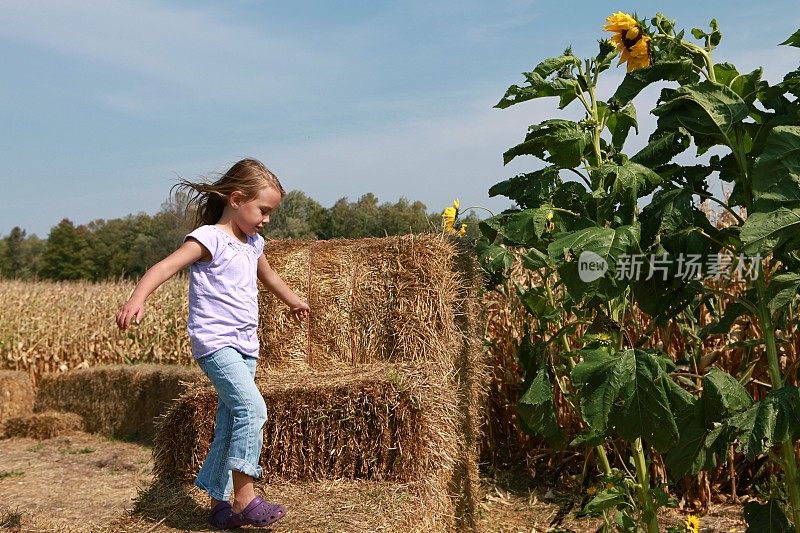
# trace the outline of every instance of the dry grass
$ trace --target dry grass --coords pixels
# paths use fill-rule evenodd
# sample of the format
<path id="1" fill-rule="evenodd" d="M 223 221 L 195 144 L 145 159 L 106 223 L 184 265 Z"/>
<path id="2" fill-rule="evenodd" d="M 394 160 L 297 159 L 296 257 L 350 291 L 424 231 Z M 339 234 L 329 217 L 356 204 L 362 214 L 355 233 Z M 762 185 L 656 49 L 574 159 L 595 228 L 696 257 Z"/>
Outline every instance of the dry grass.
<path id="1" fill-rule="evenodd" d="M 114 322 L 116 311 L 133 290 L 133 282 L 107 282 L 94 284 L 86 282 L 59 283 L 0 280 L 0 361 L 0 369 L 26 371 L 35 381 L 43 374 L 49 372 L 62 372 L 77 368 L 86 368 L 100 364 L 138 363 L 187 364 L 191 362 L 189 342 L 186 332 L 187 287 L 185 279 L 173 279 L 157 290 L 149 299 L 142 324 L 123 333 L 119 332 Z"/>
<path id="2" fill-rule="evenodd" d="M 14 371 L 6 371 L 0 370 L 0 423 L 11 417 L 24 415 L 32 412 L 35 398 L 33 387 L 31 380 L 27 373 Z"/>
<path id="3" fill-rule="evenodd" d="M 78 370 L 62 374 L 45 374 L 39 381 L 35 407 L 36 411 L 55 410 L 77 413 L 84 419 L 87 431 L 109 436 L 150 441 L 155 433 L 154 420 L 166 411 L 170 403 L 194 383 L 207 380 L 198 368 L 190 368 L 173 365 L 144 365 L 114 365 Z"/>
<path id="4" fill-rule="evenodd" d="M 416 457 L 431 438 L 448 448 L 453 446 L 431 434 L 428 419 L 435 413 L 425 413 L 431 407 L 441 415 L 453 418 L 444 405 L 422 405 L 422 387 L 431 387 L 424 376 L 389 367 L 366 370 L 355 370 L 345 374 L 330 372 L 315 374 L 274 375 L 260 378 L 258 384 L 268 406 L 268 421 L 264 432 L 265 444 L 261 459 L 265 480 L 314 480 L 339 477 L 402 481 L 414 479 L 423 465 Z M 174 404 L 163 421 L 165 431 L 160 431 L 155 442 L 155 474 L 161 478 L 186 481 L 193 481 L 213 437 L 217 395 L 212 387 L 191 390 Z M 444 454 L 434 462 L 441 467 L 447 458 Z M 456 409 L 450 399 L 450 410 Z"/>
<path id="5" fill-rule="evenodd" d="M 301 297 L 306 298 L 313 311 L 308 322 L 299 327 L 285 312 L 285 307 L 269 292 L 261 292 L 261 321 L 260 336 L 264 363 L 272 367 L 290 367 L 318 369 L 344 368 L 379 361 L 410 362 L 435 360 L 452 370 L 456 353 L 443 351 L 442 346 L 456 346 L 460 341 L 454 324 L 459 285 L 463 282 L 453 268 L 455 250 L 451 242 L 435 236 L 406 236 L 394 238 L 322 241 L 268 241 L 265 251 L 273 267 Z"/>
<path id="6" fill-rule="evenodd" d="M 6 420 L 3 427 L 3 437 L 8 438 L 30 438 L 38 440 L 50 439 L 56 437 L 66 435 L 84 430 L 84 421 L 79 415 L 72 413 L 64 413 L 52 411 L 15 417 Z"/>
<path id="7" fill-rule="evenodd" d="M 405 484 L 358 480 L 325 480 L 314 482 L 276 482 L 256 486 L 267 500 L 286 504 L 288 514 L 273 528 L 249 527 L 248 531 L 278 531 L 290 533 L 339 533 L 372 532 L 399 533 L 446 531 L 449 520 L 431 515 L 427 502 L 420 498 L 419 484 Z M 133 514 L 109 524 L 109 530 L 117 532 L 141 532 L 159 523 L 169 530 L 212 531 L 206 520 L 210 504 L 207 495 L 189 484 L 156 483 L 140 494 L 134 505 Z"/>
<path id="8" fill-rule="evenodd" d="M 295 324 L 271 295 L 262 292 L 260 386 L 270 412 L 261 460 L 266 480 L 303 481 L 346 479 L 386 480 L 413 486 L 413 493 L 422 503 L 419 519 L 456 528 L 473 526 L 477 487 L 477 422 L 484 393 L 480 379 L 485 373 L 480 340 L 481 326 L 477 295 L 480 280 L 473 259 L 447 239 L 434 236 L 408 236 L 391 238 L 316 242 L 269 242 L 266 251 L 274 269 L 312 305 L 311 319 L 304 325 Z M 189 392 L 170 411 L 155 441 L 156 472 L 162 481 L 193 479 L 212 439 L 215 398 L 213 390 Z"/>

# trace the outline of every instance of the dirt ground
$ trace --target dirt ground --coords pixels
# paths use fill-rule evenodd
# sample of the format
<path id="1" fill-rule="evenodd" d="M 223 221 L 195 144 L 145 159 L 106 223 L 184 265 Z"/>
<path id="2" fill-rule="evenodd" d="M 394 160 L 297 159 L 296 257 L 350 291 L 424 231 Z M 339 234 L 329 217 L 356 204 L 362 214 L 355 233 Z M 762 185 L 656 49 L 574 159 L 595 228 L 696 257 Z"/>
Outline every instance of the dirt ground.
<path id="1" fill-rule="evenodd" d="M 130 510 L 139 490 L 149 486 L 151 481 L 151 449 L 144 445 L 113 440 L 89 434 L 76 434 L 42 441 L 15 438 L 0 441 L 0 531 L 121 531 L 120 517 Z M 518 476 L 505 476 L 494 480 L 484 479 L 484 496 L 479 505 L 479 532 L 484 533 L 536 533 L 550 531 L 552 518 L 565 513 L 560 531 L 590 532 L 596 529 L 596 523 L 576 520 L 567 510 L 574 497 L 549 490 L 544 492 L 531 487 Z M 740 507 L 719 505 L 701 519 L 701 532 L 745 532 L 745 525 L 741 518 Z M 199 516 L 189 524 L 181 525 L 153 518 L 142 525 L 124 527 L 125 531 L 152 531 L 165 532 L 211 530 L 205 523 L 205 511 L 198 507 L 193 512 Z M 685 518 L 679 511 L 671 510 L 662 519 L 663 527 L 680 524 Z M 271 529 L 249 529 L 249 531 L 283 531 L 280 523 Z"/>

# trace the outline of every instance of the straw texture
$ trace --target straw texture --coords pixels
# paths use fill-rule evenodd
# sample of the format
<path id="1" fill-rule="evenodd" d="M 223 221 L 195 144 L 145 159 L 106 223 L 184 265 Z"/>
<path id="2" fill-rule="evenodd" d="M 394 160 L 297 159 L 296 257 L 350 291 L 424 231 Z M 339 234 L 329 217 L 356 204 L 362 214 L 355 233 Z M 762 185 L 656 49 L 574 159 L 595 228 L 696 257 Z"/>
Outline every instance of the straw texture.
<path id="1" fill-rule="evenodd" d="M 79 415 L 71 413 L 49 412 L 31 414 L 10 418 L 4 422 L 3 433 L 4 438 L 31 438 L 39 440 L 48 439 L 84 430 L 83 420 Z"/>
<path id="2" fill-rule="evenodd" d="M 483 324 L 478 295 L 482 283 L 471 252 L 454 240 L 430 234 L 377 239 L 268 242 L 265 251 L 272 267 L 311 307 L 311 318 L 300 325 L 291 319 L 282 303 L 266 291 L 261 292 L 260 338 L 262 351 L 256 380 L 269 409 L 261 461 L 268 487 L 356 480 L 372 483 L 388 483 L 412 503 L 406 530 L 425 531 L 472 530 L 477 493 L 478 426 L 485 397 L 486 368 L 482 346 Z M 159 483 L 183 483 L 193 480 L 212 440 L 216 397 L 212 388 L 201 388 L 184 393 L 164 417 L 154 443 L 155 473 Z"/>
<path id="3" fill-rule="evenodd" d="M 33 410 L 35 396 L 32 382 L 27 372 L 0 370 L 0 423 L 9 418 L 23 415 L 31 413 Z"/>
<path id="4" fill-rule="evenodd" d="M 35 410 L 39 412 L 49 410 L 76 413 L 85 421 L 86 431 L 115 437 L 139 439 L 149 441 L 153 439 L 155 418 L 163 414 L 171 402 L 185 390 L 187 385 L 206 379 L 198 369 L 167 365 L 109 365 L 63 373 L 50 373 L 41 376 L 36 397 Z"/>

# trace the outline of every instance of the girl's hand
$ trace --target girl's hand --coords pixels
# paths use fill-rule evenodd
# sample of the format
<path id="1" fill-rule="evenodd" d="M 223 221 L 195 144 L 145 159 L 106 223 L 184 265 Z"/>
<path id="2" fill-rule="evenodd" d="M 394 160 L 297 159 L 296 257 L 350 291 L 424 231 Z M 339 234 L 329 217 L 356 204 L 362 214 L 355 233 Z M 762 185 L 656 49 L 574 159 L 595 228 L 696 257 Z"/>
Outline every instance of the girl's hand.
<path id="1" fill-rule="evenodd" d="M 310 312 L 310 306 L 306 302 L 300 301 L 297 304 L 290 306 L 290 312 L 298 322 L 308 319 Z"/>
<path id="2" fill-rule="evenodd" d="M 124 331 L 128 328 L 134 318 L 135 318 L 136 324 L 139 324 L 143 315 L 143 303 L 136 302 L 132 300 L 128 300 L 119 310 L 116 316 L 116 322 L 119 328 Z"/>

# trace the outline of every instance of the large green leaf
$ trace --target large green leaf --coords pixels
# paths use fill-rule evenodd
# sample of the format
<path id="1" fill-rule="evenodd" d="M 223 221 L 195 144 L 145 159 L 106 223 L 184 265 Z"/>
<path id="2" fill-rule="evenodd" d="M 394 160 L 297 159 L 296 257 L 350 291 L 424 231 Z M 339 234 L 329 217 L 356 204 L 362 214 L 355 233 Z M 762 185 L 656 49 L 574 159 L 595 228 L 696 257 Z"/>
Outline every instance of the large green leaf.
<path id="1" fill-rule="evenodd" d="M 543 203 L 548 202 L 556 188 L 562 183 L 558 168 L 551 166 L 533 172 L 519 175 L 493 185 L 489 190 L 489 197 L 502 195 L 514 200 L 520 208 L 537 207 Z"/>
<path id="2" fill-rule="evenodd" d="M 787 45 L 796 47 L 800 47 L 800 29 L 799 29 L 782 43 L 779 44 L 783 45 Z"/>
<path id="3" fill-rule="evenodd" d="M 714 422 L 720 422 L 735 414 L 752 407 L 753 401 L 746 390 L 732 375 L 713 367 L 703 378 L 703 392 L 701 396 L 707 420 Z"/>
<path id="4" fill-rule="evenodd" d="M 504 153 L 504 164 L 508 163 L 516 157 L 522 155 L 532 155 L 562 168 L 573 168 L 580 165 L 584 149 L 591 144 L 591 135 L 576 122 L 560 119 L 545 120 L 540 124 L 530 126 L 524 142 L 510 149 Z"/>
<path id="5" fill-rule="evenodd" d="M 583 361 L 574 368 L 571 375 L 574 382 L 581 387 L 581 410 L 583 418 L 594 431 L 605 434 L 608 430 L 609 414 L 617 401 L 626 382 L 630 380 L 635 372 L 635 362 L 634 357 L 623 357 L 618 353 L 611 353 L 605 349 L 595 350 L 582 350 Z"/>
<path id="6" fill-rule="evenodd" d="M 633 381 L 628 382 L 623 393 L 631 395 L 622 410 L 613 412 L 610 421 L 619 428 L 621 436 L 630 442 L 640 437 L 661 452 L 665 452 L 677 442 L 679 434 L 674 415 L 671 409 L 664 382 L 670 379 L 664 370 L 663 362 L 653 355 L 641 350 L 626 350 L 635 354 L 636 370 Z"/>
<path id="7" fill-rule="evenodd" d="M 626 499 L 626 493 L 623 487 L 612 486 L 597 493 L 576 515 L 577 518 L 600 516 L 606 510 L 615 508 L 619 505 L 625 503 Z"/>
<path id="8" fill-rule="evenodd" d="M 547 59 L 537 65 L 533 71 L 525 74 L 527 85 L 522 87 L 515 85 L 510 86 L 501 100 L 495 107 L 503 109 L 532 99 L 556 96 L 560 98 L 559 108 L 563 108 L 576 98 L 580 90 L 580 85 L 576 79 L 557 75 L 551 79 L 548 79 L 551 75 L 578 65 L 579 59 L 571 55 L 563 55 Z"/>
<path id="9" fill-rule="evenodd" d="M 571 297 L 577 302 L 585 298 L 590 299 L 596 298 L 605 301 L 620 294 L 628 284 L 625 279 L 615 279 L 620 256 L 639 254 L 639 226 L 622 226 L 616 229 L 593 226 L 566 233 L 548 245 L 548 254 L 554 261 Z M 587 276 L 587 263 L 581 263 L 581 259 L 596 259 L 607 266 L 605 274 L 595 279 L 588 279 L 595 276 Z"/>
<path id="10" fill-rule="evenodd" d="M 681 401 L 671 400 L 676 413 L 680 437 L 678 443 L 665 454 L 665 463 L 672 478 L 677 480 L 687 474 L 695 474 L 699 471 L 715 467 L 719 458 L 724 458 L 732 436 L 729 428 L 722 424 L 726 419 L 745 410 L 753 404 L 747 392 L 734 377 L 718 369 L 712 369 L 703 379 L 703 390 L 701 398 L 697 401 L 686 392 Z"/>
<path id="11" fill-rule="evenodd" d="M 749 113 L 747 104 L 731 89 L 723 85 L 708 81 L 704 81 L 696 84 L 682 86 L 677 89 L 666 89 L 662 91 L 661 104 L 651 112 L 659 117 L 659 128 L 670 129 L 684 128 L 693 134 L 698 147 L 719 143 L 732 145 L 732 128 L 746 118 Z"/>
<path id="12" fill-rule="evenodd" d="M 785 386 L 780 389 L 771 391 L 764 399 L 758 402 L 746 411 L 735 416 L 729 420 L 729 424 L 733 427 L 738 435 L 739 443 L 739 451 L 747 456 L 748 460 L 752 460 L 759 454 L 764 453 L 772 447 L 787 438 L 794 440 L 800 435 L 800 393 L 796 386 Z"/>
<path id="13" fill-rule="evenodd" d="M 572 379 L 580 389 L 582 415 L 593 430 L 604 433 L 613 431 L 630 442 L 640 437 L 660 451 L 667 451 L 678 439 L 679 435 L 665 385 L 670 378 L 665 371 L 665 362 L 655 355 L 639 349 L 630 349 L 623 352 L 611 353 L 604 350 L 593 350 L 581 352 L 585 359 L 572 370 Z"/>
<path id="14" fill-rule="evenodd" d="M 763 87 L 764 83 L 761 79 L 764 70 L 760 67 L 747 74 L 739 74 L 728 86 L 745 101 L 750 106 L 756 99 L 759 89 Z"/>
<path id="15" fill-rule="evenodd" d="M 623 164 L 608 163 L 604 164 L 598 169 L 607 187 L 610 183 L 611 191 L 608 199 L 615 203 L 622 203 L 623 211 L 632 213 L 637 204 L 638 198 L 648 195 L 662 182 L 661 177 L 650 169 L 627 159 Z"/>
<path id="16" fill-rule="evenodd" d="M 680 128 L 676 130 L 656 130 L 650 137 L 647 145 L 629 159 L 634 162 L 651 168 L 668 163 L 677 155 L 686 150 L 691 145 L 691 138 L 684 129 Z"/>
<path id="17" fill-rule="evenodd" d="M 752 175 L 752 189 L 755 199 L 777 202 L 795 202 L 800 201 L 800 126 L 776 126 L 767 136 L 764 148 L 754 164 Z"/>
<path id="18" fill-rule="evenodd" d="M 647 86 L 658 81 L 677 81 L 683 84 L 696 82 L 700 77 L 693 71 L 691 60 L 683 60 L 679 61 L 667 61 L 659 62 L 647 67 L 628 72 L 611 99 L 621 108 L 631 101 Z"/>
<path id="19" fill-rule="evenodd" d="M 790 209 L 783 207 L 766 212 L 756 212 L 747 217 L 742 227 L 740 237 L 744 246 L 744 252 L 751 254 L 760 253 L 763 257 L 772 252 L 777 248 L 797 238 L 798 230 L 800 230 L 800 209 Z"/>
<path id="20" fill-rule="evenodd" d="M 525 393 L 518 402 L 518 412 L 523 423 L 529 431 L 546 439 L 551 446 L 559 448 L 564 446 L 565 440 L 556 420 L 552 386 L 546 369 L 542 368 L 536 375 Z"/>
<path id="21" fill-rule="evenodd" d="M 548 216 L 552 211 L 552 206 L 547 205 L 521 210 L 510 210 L 485 220 L 481 222 L 515 244 L 525 246 L 532 246 L 540 240 L 544 232 L 548 230 Z"/>
<path id="22" fill-rule="evenodd" d="M 789 306 L 800 287 L 800 274 L 793 272 L 783 272 L 772 277 L 766 291 L 767 306 L 772 313 Z"/>
<path id="23" fill-rule="evenodd" d="M 642 235 L 641 244 L 643 248 L 650 247 L 658 240 L 667 252 L 676 255 L 681 254 L 699 254 L 703 256 L 718 251 L 719 247 L 702 235 L 701 231 L 715 238 L 718 231 L 710 222 L 705 214 L 698 210 L 694 205 L 691 190 L 677 189 L 663 189 L 657 192 L 650 203 L 642 209 L 640 216 L 642 227 Z"/>
<path id="24" fill-rule="evenodd" d="M 560 315 L 562 310 L 559 308 L 555 308 L 551 305 L 549 295 L 544 287 L 532 287 L 526 290 L 519 290 L 519 299 L 529 313 L 538 319 L 544 321 L 555 321 Z"/>
<path id="25" fill-rule="evenodd" d="M 612 144 L 617 151 L 621 151 L 630 130 L 633 128 L 638 135 L 638 126 L 636 110 L 632 102 L 620 109 L 608 107 L 604 102 L 598 102 L 598 107 L 603 113 L 605 120 L 605 124 L 612 135 Z"/>
<path id="26" fill-rule="evenodd" d="M 779 505 L 778 501 L 771 499 L 765 504 L 760 504 L 754 501 L 749 501 L 744 504 L 744 513 L 746 522 L 748 526 L 745 533 L 795 533 L 795 528 L 790 524 L 788 519 Z"/>
<path id="27" fill-rule="evenodd" d="M 501 273 L 512 266 L 513 262 L 513 257 L 505 248 L 484 240 L 479 240 L 476 244 L 476 251 L 479 262 L 484 269 L 489 273 Z"/>
<path id="28" fill-rule="evenodd" d="M 660 273 L 656 273 L 649 280 L 646 273 L 649 272 L 649 258 L 646 257 L 641 276 L 633 281 L 631 285 L 636 302 L 643 312 L 650 316 L 659 324 L 664 325 L 676 315 L 692 303 L 696 295 L 702 292 L 703 288 L 702 283 L 698 280 L 683 279 L 679 277 L 670 275 L 665 281 Z"/>

